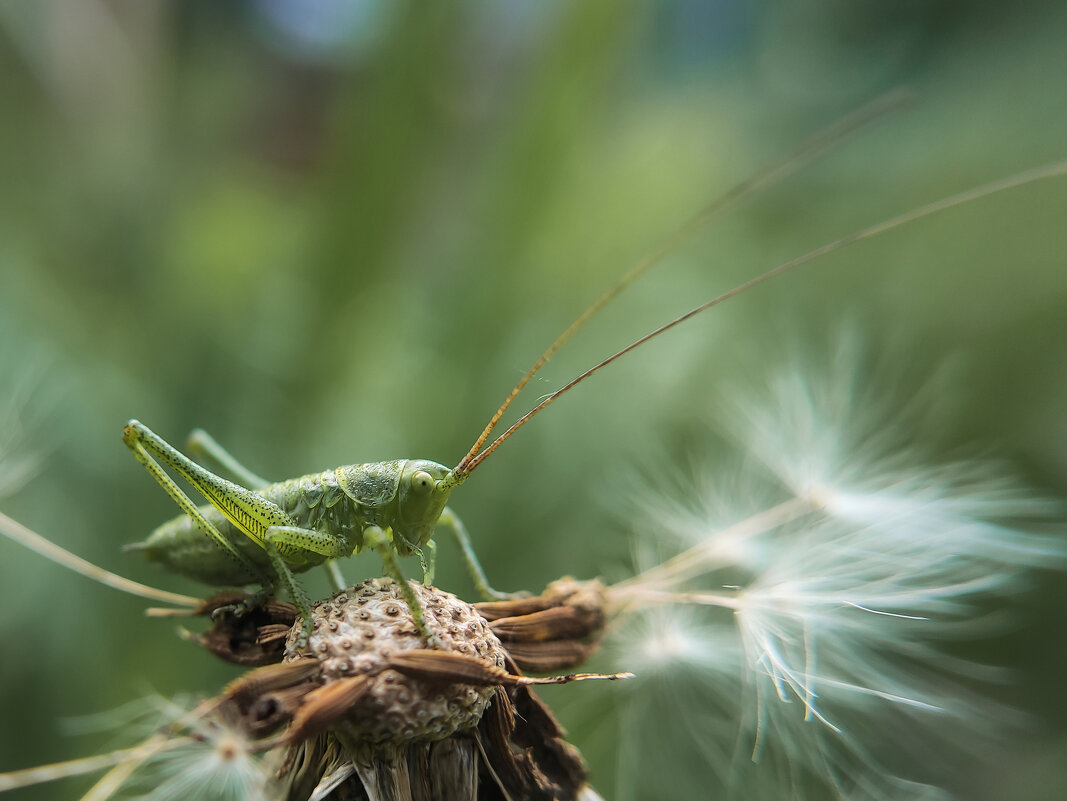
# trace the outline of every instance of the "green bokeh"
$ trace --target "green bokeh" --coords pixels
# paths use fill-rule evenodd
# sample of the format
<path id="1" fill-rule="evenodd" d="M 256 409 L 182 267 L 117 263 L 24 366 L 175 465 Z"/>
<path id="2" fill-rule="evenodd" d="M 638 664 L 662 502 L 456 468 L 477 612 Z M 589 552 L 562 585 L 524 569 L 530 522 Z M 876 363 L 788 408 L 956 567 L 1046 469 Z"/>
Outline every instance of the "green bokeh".
<path id="1" fill-rule="evenodd" d="M 193 427 L 205 427 L 255 471 L 277 479 L 353 462 L 418 456 L 454 465 L 520 373 L 588 302 L 695 208 L 839 116 L 901 83 L 914 90 L 915 104 L 709 228 L 668 258 L 552 361 L 521 407 L 662 321 L 758 272 L 852 230 L 984 181 L 1067 156 L 1067 16 L 1058 4 L 641 2 L 404 4 L 364 3 L 332 43 L 300 44 L 255 3 L 25 3 L 0 6 L 0 332 L 5 383 L 47 362 L 34 403 L 48 406 L 47 423 L 33 429 L 47 460 L 29 486 L 3 502 L 4 511 L 85 557 L 125 575 L 186 593 L 200 590 L 119 551 L 176 511 L 121 445 L 121 424 L 135 416 L 177 445 Z M 535 589 L 563 574 L 623 576 L 633 532 L 622 505 L 637 476 L 716 457 L 717 440 L 706 433 L 724 388 L 758 382 L 793 350 L 820 355 L 845 328 L 858 331 L 872 353 L 896 355 L 908 376 L 892 389 L 906 402 L 925 378 L 952 359 L 953 421 L 936 449 L 996 453 L 1038 490 L 1061 498 L 1067 485 L 1067 269 L 1067 181 L 1031 186 L 935 217 L 822 260 L 686 325 L 594 379 L 511 440 L 453 497 L 494 585 Z M 95 753 L 113 736 L 68 738 L 57 721 L 110 708 L 147 693 L 211 692 L 238 673 L 176 639 L 172 623 L 143 619 L 142 604 L 74 576 L 1 540 L 0 770 Z M 1045 719 L 1049 766 L 1064 752 L 1063 639 L 1050 624 L 1023 631 L 1000 657 L 1028 671 L 1018 699 Z M 617 773 L 611 742 L 576 719 L 576 735 L 606 796 Z M 439 585 L 469 596 L 470 586 L 447 542 L 440 550 Z M 1056 617 L 1065 595 L 1054 580 L 1025 604 L 1038 617 Z M 1065 771 L 1036 767 L 1027 798 L 1057 797 Z M 11 799 L 76 798 L 74 785 L 12 793 Z M 346 573 L 353 579 L 379 571 L 376 560 L 360 557 Z M 573 687 L 550 694 L 566 721 Z M 990 765 L 988 787 L 1006 780 Z"/>

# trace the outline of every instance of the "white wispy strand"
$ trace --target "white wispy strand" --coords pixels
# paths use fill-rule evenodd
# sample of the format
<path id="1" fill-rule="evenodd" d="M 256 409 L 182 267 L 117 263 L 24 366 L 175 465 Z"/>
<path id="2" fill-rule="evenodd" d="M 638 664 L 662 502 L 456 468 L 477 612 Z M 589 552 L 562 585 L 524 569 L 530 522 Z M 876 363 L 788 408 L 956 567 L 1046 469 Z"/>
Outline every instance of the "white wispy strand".
<path id="1" fill-rule="evenodd" d="M 156 699 L 163 712 L 182 723 L 187 735 L 179 746 L 161 752 L 137 772 L 136 784 L 150 786 L 151 790 L 133 797 L 138 801 L 180 801 L 193 798 L 208 801 L 266 801 L 269 773 L 246 735 L 215 715 L 190 715 L 182 704 Z"/>
<path id="2" fill-rule="evenodd" d="M 1064 567 L 1064 540 L 1018 530 L 1006 521 L 1045 517 L 1054 507 L 1012 486 L 987 465 L 964 461 L 926 468 L 902 429 L 923 399 L 893 417 L 888 397 L 862 391 L 856 350 L 845 347 L 821 380 L 793 370 L 778 377 L 770 391 L 737 405 L 743 424 L 733 432 L 759 470 L 740 473 L 754 486 L 742 495 L 775 498 L 760 511 L 718 526 L 699 512 L 654 513 L 648 530 L 663 529 L 691 547 L 609 590 L 612 601 L 623 614 L 644 607 L 644 616 L 619 623 L 625 663 L 641 675 L 689 683 L 717 705 L 732 696 L 735 726 L 742 734 L 730 759 L 706 738 L 708 761 L 741 798 L 761 798 L 739 756 L 768 763 L 780 791 L 799 797 L 830 791 L 840 799 L 922 799 L 945 797 L 938 785 L 960 753 L 1022 719 L 982 696 L 983 683 L 1004 680 L 1005 672 L 949 655 L 946 644 L 988 636 L 996 617 L 979 613 L 1007 590 L 1024 588 L 1028 569 Z M 689 498 L 684 506 L 722 516 L 721 501 Z M 678 707 L 682 716 L 699 717 L 692 697 Z"/>
<path id="3" fill-rule="evenodd" d="M 247 736 L 221 716 L 215 703 L 210 701 L 195 705 L 185 700 L 171 701 L 158 696 L 153 696 L 105 713 L 68 721 L 67 728 L 69 732 L 120 731 L 123 739 L 138 735 L 148 735 L 140 744 L 88 758 L 0 774 L 0 791 L 27 787 L 109 769 L 83 797 L 81 801 L 177 801 L 187 799 L 210 801 L 269 801 L 271 770 Z"/>
<path id="4" fill-rule="evenodd" d="M 9 354 L 0 352 L 0 439 L 0 497 L 15 494 L 37 473 L 43 454 L 39 441 L 35 443 L 35 435 L 40 436 L 38 429 L 44 403 L 41 397 L 41 387 L 45 370 L 43 357 L 24 357 L 17 361 Z"/>

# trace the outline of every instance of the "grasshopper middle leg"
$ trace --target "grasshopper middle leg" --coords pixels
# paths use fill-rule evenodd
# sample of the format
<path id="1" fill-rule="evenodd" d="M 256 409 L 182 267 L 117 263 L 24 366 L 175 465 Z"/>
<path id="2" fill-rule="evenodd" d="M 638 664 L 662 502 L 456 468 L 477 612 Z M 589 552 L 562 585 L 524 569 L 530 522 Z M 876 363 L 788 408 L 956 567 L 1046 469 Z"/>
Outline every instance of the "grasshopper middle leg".
<path id="1" fill-rule="evenodd" d="M 271 483 L 243 465 L 204 430 L 197 428 L 190 433 L 187 442 L 187 449 L 196 461 L 214 471 L 227 473 L 245 486 L 257 490 Z"/>

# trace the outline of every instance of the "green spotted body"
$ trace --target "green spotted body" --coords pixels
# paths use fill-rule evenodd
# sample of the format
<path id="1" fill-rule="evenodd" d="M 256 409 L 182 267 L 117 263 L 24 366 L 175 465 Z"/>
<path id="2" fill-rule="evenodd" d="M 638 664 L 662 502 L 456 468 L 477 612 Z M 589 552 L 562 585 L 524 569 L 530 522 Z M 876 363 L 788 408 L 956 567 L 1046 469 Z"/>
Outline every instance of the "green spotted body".
<path id="1" fill-rule="evenodd" d="M 131 419 L 124 429 L 124 440 L 135 457 L 185 514 L 160 526 L 144 542 L 131 546 L 172 571 L 211 585 L 234 586 L 258 583 L 264 589 L 254 597 L 261 600 L 281 588 L 293 599 L 304 625 L 300 639 L 304 642 L 311 625 L 311 603 L 293 575 L 325 563 L 337 589 L 343 589 L 343 579 L 333 561 L 369 548 L 380 554 L 386 574 L 398 582 L 418 628 L 432 645 L 439 644 L 426 624 L 423 612 L 395 557 L 418 555 L 425 585 L 432 584 L 435 558 L 434 529 L 440 524 L 453 534 L 477 589 L 489 600 L 509 597 L 490 588 L 462 524 L 446 505 L 451 490 L 465 479 L 466 474 L 427 460 L 401 460 L 349 465 L 280 482 L 267 482 L 244 468 L 203 431 L 194 432 L 189 444 L 199 452 L 200 459 L 239 478 L 254 490 L 228 480 L 181 453 L 141 423 Z M 178 474 L 209 502 L 198 507 L 164 468 Z"/>
<path id="2" fill-rule="evenodd" d="M 183 515 L 159 526 L 138 549 L 144 551 L 149 559 L 175 572 L 214 586 L 235 586 L 256 582 L 260 577 L 221 551 L 214 542 L 206 537 L 192 518 Z M 362 543 L 362 534 L 356 514 L 357 505 L 341 491 L 334 470 L 261 486 L 256 493 L 276 505 L 296 523 L 314 530 L 339 533 L 353 544 L 351 553 L 358 552 Z M 270 560 L 261 542 L 246 535 L 212 505 L 198 507 L 204 516 L 237 549 L 264 572 L 270 572 Z M 300 572 L 323 563 L 327 556 L 282 544 L 278 549 L 293 572 Z"/>
<path id="3" fill-rule="evenodd" d="M 442 497 L 432 521 L 428 525 L 424 514 L 400 504 L 404 494 L 399 487 L 402 476 L 429 467 L 445 470 L 431 462 L 405 460 L 346 466 L 258 487 L 254 494 L 274 505 L 285 517 L 277 517 L 279 524 L 314 530 L 340 539 L 341 556 L 350 556 L 363 550 L 363 529 L 373 525 L 390 531 L 396 553 L 406 557 L 426 544 L 448 496 Z M 236 549 L 263 571 L 259 575 L 250 571 L 207 538 L 193 519 L 185 515 L 162 524 L 136 549 L 144 551 L 149 559 L 172 571 L 211 585 L 230 586 L 252 583 L 271 571 L 271 563 L 261 537 L 248 536 L 246 529 L 259 534 L 247 515 L 243 517 L 244 531 L 213 505 L 204 505 L 198 510 Z M 329 557 L 310 549 L 296 537 L 276 544 L 279 552 L 292 571 L 298 573 L 322 564 Z"/>

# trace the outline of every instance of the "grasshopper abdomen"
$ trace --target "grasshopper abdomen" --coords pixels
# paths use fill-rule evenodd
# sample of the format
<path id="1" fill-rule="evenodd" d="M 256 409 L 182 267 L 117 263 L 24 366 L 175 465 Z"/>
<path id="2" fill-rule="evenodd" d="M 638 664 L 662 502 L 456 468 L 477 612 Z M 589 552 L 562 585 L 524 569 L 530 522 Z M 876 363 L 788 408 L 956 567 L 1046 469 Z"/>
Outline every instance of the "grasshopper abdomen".
<path id="1" fill-rule="evenodd" d="M 230 557 L 205 536 L 192 518 L 184 515 L 166 522 L 154 530 L 145 541 L 130 547 L 144 552 L 149 559 L 177 573 L 213 586 L 232 586 L 253 583 L 261 578 Z M 362 542 L 359 524 L 358 504 L 341 491 L 334 469 L 262 486 L 255 493 L 276 505 L 302 527 L 346 536 L 353 545 L 352 553 L 358 550 Z M 238 551 L 268 574 L 271 569 L 270 560 L 262 546 L 235 526 L 212 505 L 203 505 L 198 510 Z M 289 549 L 281 546 L 280 551 L 293 572 L 303 572 L 324 562 L 327 557 L 307 550 Z"/>

